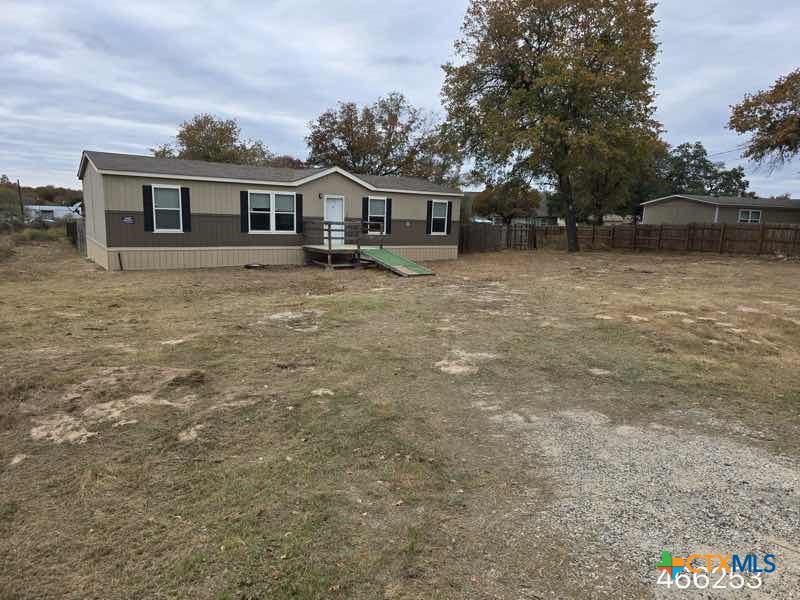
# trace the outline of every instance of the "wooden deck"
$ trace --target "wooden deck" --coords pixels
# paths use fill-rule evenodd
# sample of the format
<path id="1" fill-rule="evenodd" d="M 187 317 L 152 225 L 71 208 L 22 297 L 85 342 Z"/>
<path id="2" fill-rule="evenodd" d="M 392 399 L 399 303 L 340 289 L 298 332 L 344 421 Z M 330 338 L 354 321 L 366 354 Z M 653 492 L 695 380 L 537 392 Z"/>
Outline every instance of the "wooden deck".
<path id="1" fill-rule="evenodd" d="M 378 249 L 382 247 L 383 235 L 369 234 L 370 229 L 378 225 L 382 227 L 382 223 L 356 222 L 333 222 L 325 221 L 320 224 L 309 224 L 305 231 L 306 240 L 323 241 L 319 244 L 307 244 L 302 246 L 306 260 L 306 264 L 315 264 L 329 269 L 374 266 L 374 262 L 362 259 L 362 251 L 368 249 Z M 362 239 L 366 241 L 368 234 L 371 238 L 368 246 L 361 244 Z M 356 241 L 352 243 L 337 244 L 338 241 Z"/>
<path id="2" fill-rule="evenodd" d="M 312 264 L 321 266 L 327 269 L 350 268 L 355 268 L 369 266 L 375 266 L 373 262 L 361 260 L 361 252 L 367 248 L 374 249 L 374 245 L 369 247 L 352 244 L 345 244 L 336 246 L 323 244 L 312 244 L 303 246 L 304 253 L 306 257 L 306 264 Z"/>
<path id="3" fill-rule="evenodd" d="M 323 243 L 318 245 L 304 245 L 303 248 L 308 251 L 317 252 L 325 254 L 352 254 L 365 249 L 375 249 L 379 247 L 375 246 L 360 246 L 353 244 L 347 244 L 329 247 Z"/>

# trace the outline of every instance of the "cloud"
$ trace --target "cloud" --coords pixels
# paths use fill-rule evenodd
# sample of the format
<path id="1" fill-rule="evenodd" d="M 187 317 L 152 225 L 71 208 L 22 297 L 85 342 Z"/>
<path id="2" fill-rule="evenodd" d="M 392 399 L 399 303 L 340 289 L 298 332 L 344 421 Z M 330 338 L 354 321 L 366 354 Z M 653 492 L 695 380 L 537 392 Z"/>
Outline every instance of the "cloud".
<path id="1" fill-rule="evenodd" d="M 0 171 L 33 184 L 54 183 L 78 186 L 74 171 L 83 148 L 139 153 L 172 138 L 179 123 L 202 111 L 239 119 L 245 136 L 262 139 L 276 152 L 304 156 L 307 122 L 342 99 L 367 103 L 391 91 L 402 91 L 417 105 L 440 112 L 441 65 L 453 56 L 452 44 L 458 35 L 468 1 L 432 2 L 341 0 L 326 3 L 310 0 L 276 0 L 261 3 L 221 1 L 82 0 L 66 3 L 23 0 L 3 3 L 4 25 L 11 32 L 0 49 L 0 78 L 4 83 L 0 103 Z M 800 43 L 792 28 L 800 19 L 800 5 L 772 0 L 744 4 L 712 0 L 700 3 L 660 2 L 657 14 L 662 48 L 657 76 L 658 114 L 670 143 L 701 140 L 712 153 L 738 147 L 744 141 L 725 129 L 729 108 L 745 94 L 770 85 L 777 76 L 793 69 Z M 770 174 L 743 162 L 758 193 L 800 193 L 797 165 Z M 731 165 L 741 162 L 736 153 L 719 156 Z"/>

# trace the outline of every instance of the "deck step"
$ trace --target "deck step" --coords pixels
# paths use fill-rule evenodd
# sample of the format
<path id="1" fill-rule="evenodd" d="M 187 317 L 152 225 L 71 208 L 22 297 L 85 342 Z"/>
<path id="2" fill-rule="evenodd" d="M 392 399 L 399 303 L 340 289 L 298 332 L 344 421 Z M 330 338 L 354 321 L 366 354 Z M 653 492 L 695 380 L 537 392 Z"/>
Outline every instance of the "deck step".
<path id="1" fill-rule="evenodd" d="M 433 271 L 417 263 L 388 250 L 384 249 L 361 249 L 361 258 L 372 261 L 381 266 L 401 276 L 408 277 L 416 276 L 433 275 Z"/>

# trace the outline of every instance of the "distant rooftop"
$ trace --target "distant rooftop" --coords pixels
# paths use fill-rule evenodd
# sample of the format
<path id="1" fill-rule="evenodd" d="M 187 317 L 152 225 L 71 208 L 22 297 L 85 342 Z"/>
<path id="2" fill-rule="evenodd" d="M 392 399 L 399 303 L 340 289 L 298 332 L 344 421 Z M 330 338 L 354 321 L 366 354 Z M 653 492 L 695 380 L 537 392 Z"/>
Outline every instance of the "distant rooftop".
<path id="1" fill-rule="evenodd" d="M 744 197 L 732 196 L 714 196 L 683 194 L 673 194 L 664 197 L 641 203 L 642 207 L 643 206 L 676 198 L 681 198 L 697 202 L 719 206 L 769 208 L 800 209 L 800 199 Z"/>

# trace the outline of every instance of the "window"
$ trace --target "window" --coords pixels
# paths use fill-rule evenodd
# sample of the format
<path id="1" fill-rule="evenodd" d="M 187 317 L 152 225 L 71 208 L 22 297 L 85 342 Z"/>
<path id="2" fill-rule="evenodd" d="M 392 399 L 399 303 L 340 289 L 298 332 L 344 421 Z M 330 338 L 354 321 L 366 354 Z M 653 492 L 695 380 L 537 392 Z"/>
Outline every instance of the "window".
<path id="1" fill-rule="evenodd" d="M 154 232 L 182 232 L 182 218 L 180 188 L 171 186 L 159 186 L 153 185 Z"/>
<path id="2" fill-rule="evenodd" d="M 249 203 L 249 233 L 276 233 L 283 232 L 294 233 L 296 229 L 296 206 L 294 193 L 252 191 L 248 193 Z"/>
<path id="3" fill-rule="evenodd" d="M 761 221 L 761 210 L 749 210 L 745 209 L 739 211 L 738 223 L 742 223 L 759 224 Z"/>
<path id="4" fill-rule="evenodd" d="M 432 202 L 431 235 L 446 235 L 447 230 L 448 210 L 448 203 L 445 201 L 437 201 L 435 200 Z"/>
<path id="5" fill-rule="evenodd" d="M 368 222 L 371 224 L 376 223 L 380 223 L 380 226 L 376 225 L 372 225 L 368 232 L 369 234 L 380 235 L 385 234 L 386 230 L 386 198 L 369 198 L 368 205 Z"/>
<path id="6" fill-rule="evenodd" d="M 275 194 L 275 230 L 280 231 L 295 232 L 295 198 L 294 194 Z"/>
<path id="7" fill-rule="evenodd" d="M 249 199 L 250 231 L 271 231 L 271 198 L 269 193 L 258 193 L 250 192 Z"/>

